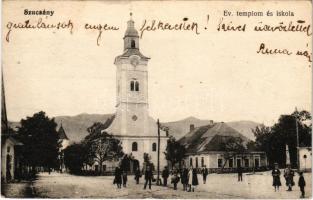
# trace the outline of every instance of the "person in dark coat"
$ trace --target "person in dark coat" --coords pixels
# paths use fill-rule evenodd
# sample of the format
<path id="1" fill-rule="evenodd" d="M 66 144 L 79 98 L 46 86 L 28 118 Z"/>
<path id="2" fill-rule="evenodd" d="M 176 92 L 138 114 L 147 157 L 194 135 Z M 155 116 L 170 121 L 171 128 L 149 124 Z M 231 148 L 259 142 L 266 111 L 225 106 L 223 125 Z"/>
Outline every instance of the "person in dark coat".
<path id="1" fill-rule="evenodd" d="M 192 173 L 192 191 L 194 192 L 197 185 L 199 185 L 197 174 L 197 169 L 195 168 L 193 168 Z"/>
<path id="2" fill-rule="evenodd" d="M 181 182 L 183 185 L 183 191 L 187 191 L 188 185 L 188 170 L 184 165 L 183 168 L 181 172 Z"/>
<path id="3" fill-rule="evenodd" d="M 177 182 L 178 184 L 180 177 L 179 179 L 178 171 L 179 170 L 175 169 L 174 168 L 172 176 L 171 183 L 173 183 L 174 187 L 174 190 L 177 190 Z"/>
<path id="4" fill-rule="evenodd" d="M 239 164 L 237 168 L 238 178 L 238 182 L 241 181 L 242 181 L 242 168 Z"/>
<path id="5" fill-rule="evenodd" d="M 300 176 L 298 181 L 298 185 L 300 188 L 301 194 L 300 198 L 305 198 L 305 190 L 304 189 L 306 184 L 305 180 L 303 176 L 303 172 L 300 172 L 299 175 Z"/>
<path id="6" fill-rule="evenodd" d="M 153 173 L 150 166 L 148 165 L 146 166 L 145 175 L 145 181 L 144 188 L 145 190 L 148 183 L 149 185 L 149 189 L 151 189 L 151 184 L 153 177 Z"/>
<path id="7" fill-rule="evenodd" d="M 117 185 L 117 188 L 121 188 L 122 180 L 122 175 L 121 171 L 119 167 L 116 167 L 115 169 L 115 173 L 114 182 L 113 183 Z"/>
<path id="8" fill-rule="evenodd" d="M 288 191 L 292 191 L 292 186 L 294 186 L 294 184 L 295 184 L 293 179 L 294 175 L 294 171 L 291 168 L 290 164 L 288 164 L 286 169 L 284 171 L 284 176 L 286 181 L 286 185 L 288 188 L 287 192 Z"/>
<path id="9" fill-rule="evenodd" d="M 273 181 L 273 185 L 275 189 L 275 192 L 280 190 L 279 189 L 279 188 L 281 185 L 280 177 L 281 173 L 278 167 L 278 165 L 276 162 L 274 165 L 274 169 L 272 171 Z"/>
<path id="10" fill-rule="evenodd" d="M 203 182 L 203 184 L 206 184 L 206 181 L 208 173 L 208 170 L 205 165 L 202 170 Z"/>
<path id="11" fill-rule="evenodd" d="M 168 166 L 165 166 L 162 172 L 163 184 L 163 186 L 167 186 L 167 182 L 169 175 L 169 171 L 167 167 Z"/>
<path id="12" fill-rule="evenodd" d="M 123 187 L 126 187 L 127 183 L 127 171 L 123 171 L 122 176 L 123 183 Z"/>
<path id="13" fill-rule="evenodd" d="M 135 172 L 135 176 L 136 184 L 139 184 L 139 180 L 141 176 L 141 173 L 139 168 L 137 168 Z"/>

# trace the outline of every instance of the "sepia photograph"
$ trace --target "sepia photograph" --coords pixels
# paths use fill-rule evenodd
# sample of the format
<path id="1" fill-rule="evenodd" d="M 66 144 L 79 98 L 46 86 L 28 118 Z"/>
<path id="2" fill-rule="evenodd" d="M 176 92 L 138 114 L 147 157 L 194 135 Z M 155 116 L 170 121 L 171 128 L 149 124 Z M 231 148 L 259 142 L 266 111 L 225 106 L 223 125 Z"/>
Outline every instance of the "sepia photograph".
<path id="1" fill-rule="evenodd" d="M 229 1 L 225 0 L 177 1 L 137 1 L 127 0 L 113 1 L 3 0 L 2 5 L 1 116 L 1 197 L 6 198 L 147 199 L 312 199 L 312 2 L 307 0 L 296 1 L 264 0 L 257 1 L 247 0 Z"/>

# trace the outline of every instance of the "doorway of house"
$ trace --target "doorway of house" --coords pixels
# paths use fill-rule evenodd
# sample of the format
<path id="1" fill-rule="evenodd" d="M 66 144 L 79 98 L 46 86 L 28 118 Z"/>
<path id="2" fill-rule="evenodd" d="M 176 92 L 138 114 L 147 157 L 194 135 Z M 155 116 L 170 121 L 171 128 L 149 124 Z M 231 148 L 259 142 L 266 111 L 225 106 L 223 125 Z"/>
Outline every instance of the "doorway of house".
<path id="1" fill-rule="evenodd" d="M 12 179 L 11 168 L 12 170 L 12 157 L 11 155 L 7 155 L 6 158 L 6 180 L 9 181 Z"/>

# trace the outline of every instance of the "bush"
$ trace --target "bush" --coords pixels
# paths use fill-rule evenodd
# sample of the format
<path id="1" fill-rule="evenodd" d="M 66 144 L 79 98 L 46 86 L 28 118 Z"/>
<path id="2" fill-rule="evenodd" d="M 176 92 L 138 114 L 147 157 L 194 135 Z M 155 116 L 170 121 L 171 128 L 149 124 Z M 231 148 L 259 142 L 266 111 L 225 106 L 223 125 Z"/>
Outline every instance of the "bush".
<path id="1" fill-rule="evenodd" d="M 84 148 L 82 144 L 76 144 L 74 143 L 66 148 L 64 152 L 64 161 L 67 168 L 69 169 L 70 173 L 79 174 L 80 174 L 85 160 L 85 153 Z"/>

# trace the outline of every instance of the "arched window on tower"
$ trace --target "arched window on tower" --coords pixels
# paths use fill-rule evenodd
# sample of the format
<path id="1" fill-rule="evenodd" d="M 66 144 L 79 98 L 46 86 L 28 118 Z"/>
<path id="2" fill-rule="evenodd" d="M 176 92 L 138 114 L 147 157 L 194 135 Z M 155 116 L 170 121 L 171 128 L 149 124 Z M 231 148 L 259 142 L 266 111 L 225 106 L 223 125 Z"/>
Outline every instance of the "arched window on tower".
<path id="1" fill-rule="evenodd" d="M 132 151 L 138 151 L 138 146 L 137 142 L 133 142 L 132 145 Z"/>
<path id="2" fill-rule="evenodd" d="M 135 91 L 139 91 L 139 82 L 137 81 L 135 81 Z"/>
<path id="3" fill-rule="evenodd" d="M 154 153 L 157 149 L 157 145 L 158 144 L 154 143 L 152 145 L 152 151 L 154 151 Z"/>
<path id="4" fill-rule="evenodd" d="M 135 90 L 135 81 L 131 81 L 130 84 L 130 90 L 133 91 Z"/>
<path id="5" fill-rule="evenodd" d="M 133 40 L 131 40 L 131 48 L 136 48 L 135 41 Z"/>

